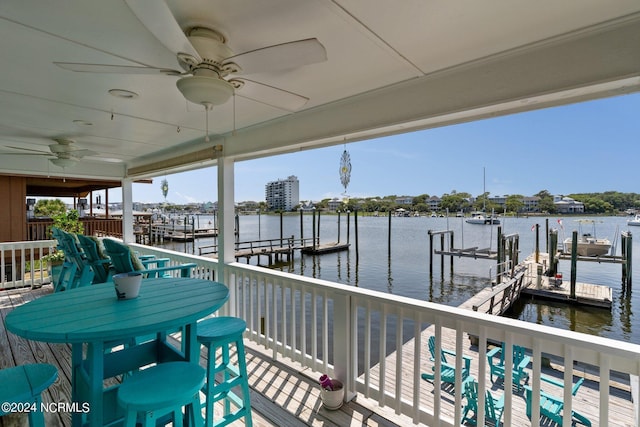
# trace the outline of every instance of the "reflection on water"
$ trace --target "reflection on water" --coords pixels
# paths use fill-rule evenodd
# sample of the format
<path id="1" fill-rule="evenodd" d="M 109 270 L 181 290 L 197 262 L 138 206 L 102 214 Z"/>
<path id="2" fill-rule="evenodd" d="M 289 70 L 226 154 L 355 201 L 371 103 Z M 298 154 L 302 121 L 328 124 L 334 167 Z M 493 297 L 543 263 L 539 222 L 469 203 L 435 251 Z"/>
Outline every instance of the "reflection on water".
<path id="1" fill-rule="evenodd" d="M 340 234 L 343 244 L 349 235 L 350 251 L 316 255 L 301 255 L 298 251 L 291 261 L 272 266 L 276 270 L 453 306 L 459 305 L 490 284 L 490 272 L 495 270 L 495 261 L 466 258 L 454 258 L 452 272 L 450 260 L 434 256 L 433 274 L 430 274 L 428 231 L 454 230 L 454 247 L 496 247 L 497 227 L 467 224 L 460 218 L 393 218 L 391 222 L 391 247 L 388 246 L 389 224 L 387 217 L 358 217 L 358 233 L 354 233 L 353 215 L 347 228 L 346 216 L 338 216 L 323 215 L 320 234 L 322 242 L 336 241 Z M 577 281 L 613 287 L 613 306 L 611 310 L 573 306 L 548 302 L 521 301 L 512 311 L 512 316 L 528 321 L 585 333 L 640 343 L 640 321 L 632 316 L 633 305 L 640 304 L 638 297 L 621 288 L 621 265 L 578 262 Z M 532 253 L 535 248 L 534 224 L 540 224 L 542 252 L 545 244 L 544 231 L 546 226 L 558 227 L 557 218 L 533 218 L 503 218 L 501 227 L 504 234 L 519 233 L 520 260 Z M 280 237 L 280 216 L 262 215 L 260 224 L 257 216 L 240 216 L 240 241 L 276 238 Z M 606 217 L 598 226 L 597 237 L 607 237 L 613 241 L 619 230 L 627 230 L 625 217 Z M 282 227 L 284 236 L 301 236 L 299 215 L 283 216 Z M 564 230 L 560 230 L 559 241 L 570 234 L 577 225 L 571 218 L 563 218 Z M 303 235 L 310 238 L 312 223 L 311 214 L 303 218 Z M 570 275 L 569 261 L 560 261 L 559 270 L 568 281 Z M 167 243 L 167 247 L 191 253 L 193 249 L 182 243 Z M 635 264 L 640 260 L 640 247 L 633 250 Z M 199 239 L 198 245 L 213 245 L 212 239 Z M 358 256 L 354 253 L 358 236 Z M 636 273 L 633 279 L 639 280 Z"/>

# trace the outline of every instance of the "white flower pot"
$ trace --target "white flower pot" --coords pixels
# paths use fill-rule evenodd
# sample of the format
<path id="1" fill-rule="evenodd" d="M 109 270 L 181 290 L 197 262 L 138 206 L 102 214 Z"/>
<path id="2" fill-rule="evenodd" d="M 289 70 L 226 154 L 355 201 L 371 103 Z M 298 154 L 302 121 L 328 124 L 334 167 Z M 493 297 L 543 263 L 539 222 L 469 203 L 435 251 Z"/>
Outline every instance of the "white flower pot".
<path id="1" fill-rule="evenodd" d="M 334 390 L 321 389 L 321 398 L 323 405 L 326 409 L 333 410 L 337 410 L 342 406 L 344 398 L 344 388 L 343 384 L 339 381 L 334 379 L 332 382 Z"/>
<path id="2" fill-rule="evenodd" d="M 113 280 L 115 287 L 116 294 L 118 299 L 132 299 L 138 297 L 142 278 L 142 273 L 136 272 L 131 272 L 127 273 L 123 273 L 114 275 Z"/>

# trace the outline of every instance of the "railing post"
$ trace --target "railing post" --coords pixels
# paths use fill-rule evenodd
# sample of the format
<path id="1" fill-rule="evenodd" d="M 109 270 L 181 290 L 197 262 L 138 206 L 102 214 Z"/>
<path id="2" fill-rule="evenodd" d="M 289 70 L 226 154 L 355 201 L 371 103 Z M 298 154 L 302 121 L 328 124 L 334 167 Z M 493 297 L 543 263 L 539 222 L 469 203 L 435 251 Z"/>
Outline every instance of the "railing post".
<path id="1" fill-rule="evenodd" d="M 333 361 L 335 377 L 344 383 L 345 389 L 345 401 L 349 401 L 356 396 L 355 381 L 355 374 L 357 371 L 357 362 L 355 349 L 356 345 L 355 343 L 356 335 L 352 330 L 356 325 L 355 318 L 355 313 L 352 313 L 351 296 L 348 294 L 337 294 L 333 296 L 334 302 L 333 311 Z"/>

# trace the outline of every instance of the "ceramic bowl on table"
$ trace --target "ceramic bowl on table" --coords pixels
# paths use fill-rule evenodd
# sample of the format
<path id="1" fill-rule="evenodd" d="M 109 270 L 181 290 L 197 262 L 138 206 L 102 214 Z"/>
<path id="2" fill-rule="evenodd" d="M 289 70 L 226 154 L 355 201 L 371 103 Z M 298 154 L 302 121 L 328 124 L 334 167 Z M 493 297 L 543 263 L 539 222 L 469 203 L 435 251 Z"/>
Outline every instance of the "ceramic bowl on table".
<path id="1" fill-rule="evenodd" d="M 138 297 L 142 278 L 142 273 L 136 272 L 130 272 L 126 273 L 121 273 L 113 276 L 113 280 L 115 287 L 116 294 L 118 299 L 132 299 Z"/>

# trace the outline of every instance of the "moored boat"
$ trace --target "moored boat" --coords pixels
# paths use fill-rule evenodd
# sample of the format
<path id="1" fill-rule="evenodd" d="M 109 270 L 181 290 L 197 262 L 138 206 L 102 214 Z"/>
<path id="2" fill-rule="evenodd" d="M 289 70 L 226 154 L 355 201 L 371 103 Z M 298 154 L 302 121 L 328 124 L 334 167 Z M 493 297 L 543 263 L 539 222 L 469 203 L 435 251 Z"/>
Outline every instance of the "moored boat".
<path id="1" fill-rule="evenodd" d="M 609 251 L 612 245 L 608 238 L 597 238 L 595 234 L 595 220 L 579 220 L 579 233 L 577 241 L 577 247 L 576 251 L 579 256 L 599 256 L 606 255 Z M 571 253 L 573 248 L 572 236 L 564 240 L 565 252 Z M 591 224 L 593 229 L 592 233 L 583 233 L 581 228 L 584 223 Z"/>
<path id="2" fill-rule="evenodd" d="M 634 218 L 627 221 L 627 225 L 632 226 L 640 226 L 640 214 L 636 214 Z"/>
<path id="3" fill-rule="evenodd" d="M 500 221 L 493 214 L 487 215 L 484 212 L 478 211 L 476 212 L 471 212 L 471 217 L 465 220 L 467 223 L 474 224 L 500 224 Z"/>

